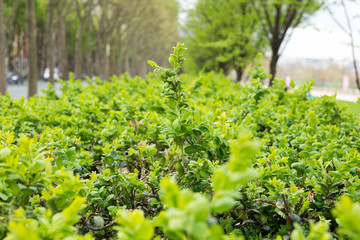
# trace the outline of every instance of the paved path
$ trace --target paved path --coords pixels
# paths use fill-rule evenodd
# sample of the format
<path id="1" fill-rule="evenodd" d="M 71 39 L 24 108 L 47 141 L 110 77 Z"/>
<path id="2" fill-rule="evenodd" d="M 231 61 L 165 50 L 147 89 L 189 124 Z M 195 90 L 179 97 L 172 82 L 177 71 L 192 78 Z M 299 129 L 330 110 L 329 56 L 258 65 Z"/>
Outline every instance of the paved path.
<path id="1" fill-rule="evenodd" d="M 348 101 L 353 102 L 357 102 L 360 97 L 360 93 L 357 91 L 347 92 L 343 92 L 338 90 L 332 89 L 328 89 L 314 88 L 311 92 L 312 95 L 318 97 L 325 95 L 333 95 L 337 92 L 337 99 L 340 100 Z M 11 97 L 14 98 L 21 98 L 23 95 L 26 99 L 28 95 L 28 86 L 26 81 L 23 85 L 8 85 L 8 91 Z M 40 95 L 44 95 L 44 93 L 40 90 L 43 89 L 48 89 L 48 83 L 43 81 L 38 81 L 38 94 Z M 55 83 L 55 88 L 59 91 L 61 91 L 57 89 L 59 89 L 61 85 L 59 83 Z M 85 80 L 84 84 L 88 84 Z"/>
<path id="2" fill-rule="evenodd" d="M 357 102 L 360 97 L 360 93 L 359 93 L 356 91 L 352 91 L 344 92 L 340 90 L 330 89 L 318 89 L 314 88 L 316 89 L 311 90 L 311 94 L 316 97 L 320 97 L 326 95 L 331 96 L 335 94 L 337 94 L 336 97 L 337 100 L 340 100 L 352 102 Z"/>
<path id="3" fill-rule="evenodd" d="M 16 85 L 7 85 L 7 90 L 10 95 L 13 99 L 17 98 L 21 98 L 23 95 L 26 99 L 28 95 L 28 85 L 26 81 L 24 84 L 20 85 L 14 84 Z M 48 89 L 48 83 L 43 81 L 38 81 L 38 95 L 44 95 L 44 93 L 40 90 L 43 89 Z M 59 83 L 55 83 L 55 89 L 59 89 L 61 85 Z"/>

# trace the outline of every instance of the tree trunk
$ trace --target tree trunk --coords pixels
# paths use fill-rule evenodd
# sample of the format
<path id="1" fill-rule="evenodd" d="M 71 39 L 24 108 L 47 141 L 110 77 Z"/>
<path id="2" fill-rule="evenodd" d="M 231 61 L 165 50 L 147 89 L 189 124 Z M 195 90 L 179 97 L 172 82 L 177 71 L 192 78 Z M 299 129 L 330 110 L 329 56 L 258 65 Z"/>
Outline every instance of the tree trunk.
<path id="1" fill-rule="evenodd" d="M 28 48 L 29 46 L 28 68 L 29 68 L 28 81 L 28 96 L 29 98 L 37 94 L 37 61 L 36 40 L 35 18 L 34 0 L 27 0 L 26 10 L 27 16 L 26 15 L 27 21 L 27 27 L 29 43 Z"/>
<path id="2" fill-rule="evenodd" d="M 7 86 L 6 73 L 6 69 L 5 58 L 6 54 L 5 39 L 4 25 L 3 6 L 3 0 L 0 0 L 0 94 L 5 95 L 6 93 Z"/>
<path id="3" fill-rule="evenodd" d="M 47 67 L 48 62 L 47 57 L 47 50 L 46 43 L 47 45 L 48 35 L 47 31 L 48 25 L 43 22 L 42 22 L 36 25 L 36 34 L 37 62 L 37 71 L 38 73 Z M 15 57 L 18 58 L 18 52 Z M 38 74 L 37 78 L 38 80 L 39 76 Z M 38 30 L 41 29 L 40 31 Z"/>
<path id="4" fill-rule="evenodd" d="M 98 33 L 96 37 L 96 54 L 95 59 L 96 57 L 95 62 L 95 72 L 96 76 L 99 76 L 100 78 L 101 64 L 101 58 L 100 53 L 101 55 L 101 51 L 100 46 L 101 48 L 100 40 L 98 34 L 100 33 Z"/>
<path id="5" fill-rule="evenodd" d="M 122 73 L 123 71 L 123 66 L 122 62 L 123 63 L 122 59 L 123 53 L 123 48 L 121 38 L 121 34 L 119 37 L 118 46 L 119 46 L 118 50 L 117 65 L 116 73 L 119 77 Z"/>
<path id="6" fill-rule="evenodd" d="M 86 49 L 86 72 L 87 76 L 92 77 L 93 71 L 92 67 L 93 63 L 92 47 L 91 42 L 90 23 L 87 24 L 87 28 Z"/>
<path id="7" fill-rule="evenodd" d="M 80 24 L 76 34 L 76 37 L 75 42 L 76 40 L 75 47 L 75 74 L 77 79 L 81 79 L 82 73 L 82 40 L 84 24 L 84 20 L 80 20 Z"/>
<path id="8" fill-rule="evenodd" d="M 131 74 L 130 64 L 129 55 L 129 51 L 127 48 L 124 53 L 124 68 L 125 72 L 128 72 L 126 73 Z"/>
<path id="9" fill-rule="evenodd" d="M 353 59 L 353 64 L 355 72 L 355 78 L 358 89 L 360 90 L 360 85 L 359 74 L 357 66 L 356 58 L 355 56 L 354 47 L 352 51 Z"/>
<path id="10" fill-rule="evenodd" d="M 53 23 L 54 13 L 53 15 L 54 9 L 54 2 L 51 0 L 50 0 L 49 5 L 49 16 L 48 35 L 48 50 L 47 55 L 48 53 L 48 59 L 49 63 L 48 65 L 50 72 L 49 81 L 53 86 L 55 82 L 54 77 L 54 70 L 55 66 L 54 57 L 54 44 Z"/>
<path id="11" fill-rule="evenodd" d="M 241 67 L 237 67 L 236 70 L 236 83 L 242 82 L 241 81 L 243 73 L 243 68 Z"/>
<path id="12" fill-rule="evenodd" d="M 352 55 L 353 59 L 353 63 L 355 74 L 355 78 L 358 89 L 360 90 L 360 84 L 359 73 L 358 71 L 356 58 L 355 53 L 355 46 L 354 41 L 353 32 L 349 16 L 344 0 L 341 1 L 345 14 L 349 31 L 349 34 L 348 32 L 351 41 Z"/>
<path id="13" fill-rule="evenodd" d="M 23 31 L 16 30 L 7 26 L 12 26 L 13 22 L 13 21 L 16 16 L 17 11 L 20 4 L 20 0 L 14 0 L 12 5 L 11 7 L 11 11 L 5 20 L 4 15 L 2 16 L 3 18 L 3 23 L 5 24 L 6 28 L 3 30 L 5 35 L 4 39 L 5 39 L 6 44 L 4 50 L 5 48 L 5 57 L 8 56 L 7 69 L 10 70 L 15 71 L 15 57 L 12 53 L 13 49 L 13 43 L 16 35 L 17 36 L 20 42 L 20 36 L 22 32 Z M 18 43 L 17 49 L 19 49 L 20 44 Z M 3 11 L 0 13 L 3 14 Z"/>
<path id="14" fill-rule="evenodd" d="M 69 66 L 67 57 L 66 44 L 66 37 L 65 20 L 61 12 L 62 9 L 60 7 L 57 9 L 58 23 L 58 29 L 59 49 L 60 55 L 61 69 L 62 77 L 64 80 L 68 80 L 69 74 Z"/>
<path id="15" fill-rule="evenodd" d="M 106 41 L 104 41 L 104 54 L 102 54 L 103 56 L 103 75 L 105 80 L 109 81 L 109 65 L 110 61 L 109 57 L 110 53 L 110 44 Z"/>
<path id="16" fill-rule="evenodd" d="M 272 55 L 270 65 L 270 71 L 271 77 L 269 85 L 272 86 L 273 84 L 273 82 L 276 76 L 277 65 L 279 57 L 279 52 L 281 41 L 280 44 L 274 44 L 272 47 Z"/>
<path id="17" fill-rule="evenodd" d="M 134 76 L 141 76 L 141 62 L 140 51 L 138 49 L 134 49 L 134 62 L 135 64 L 134 71 L 135 69 Z M 137 43 L 138 48 L 140 45 L 139 40 Z"/>
<path id="18" fill-rule="evenodd" d="M 116 37 L 114 36 L 113 35 L 110 47 L 110 56 L 109 71 L 109 75 L 112 76 L 116 74 L 115 67 L 116 69 L 116 53 L 115 49 L 116 41 Z"/>
<path id="19" fill-rule="evenodd" d="M 6 55 L 4 55 L 8 57 L 7 65 L 7 69 L 10 71 L 14 71 L 13 59 L 12 54 L 13 44 L 13 40 L 15 33 L 9 29 L 7 29 L 5 35 L 6 33 L 6 46 L 5 51 L 6 49 Z"/>

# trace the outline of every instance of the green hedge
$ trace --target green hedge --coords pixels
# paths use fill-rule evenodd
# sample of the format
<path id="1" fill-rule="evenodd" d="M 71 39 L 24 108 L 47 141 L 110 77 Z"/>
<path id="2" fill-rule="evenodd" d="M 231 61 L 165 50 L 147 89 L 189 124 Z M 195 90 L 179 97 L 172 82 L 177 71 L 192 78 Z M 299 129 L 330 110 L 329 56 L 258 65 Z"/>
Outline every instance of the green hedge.
<path id="1" fill-rule="evenodd" d="M 196 77 L 176 75 L 181 65 L 182 45 L 178 45 L 170 59 L 172 70 L 162 68 L 151 62 L 160 76 L 150 75 L 144 79 L 126 75 L 106 81 L 88 82 L 87 86 L 72 80 L 63 82 L 60 96 L 50 87 L 45 96 L 13 100 L 8 96 L 0 97 L 0 212 L 0 236 L 9 239 L 170 239 L 326 239 L 360 239 L 360 231 L 357 225 L 360 221 L 360 152 L 359 121 L 331 96 L 307 101 L 312 82 L 286 93 L 283 81 L 275 81 L 273 88 L 263 88 L 261 82 L 266 75 L 261 69 L 255 70 L 249 83 L 244 86 L 234 84 L 222 75 L 211 73 Z"/>

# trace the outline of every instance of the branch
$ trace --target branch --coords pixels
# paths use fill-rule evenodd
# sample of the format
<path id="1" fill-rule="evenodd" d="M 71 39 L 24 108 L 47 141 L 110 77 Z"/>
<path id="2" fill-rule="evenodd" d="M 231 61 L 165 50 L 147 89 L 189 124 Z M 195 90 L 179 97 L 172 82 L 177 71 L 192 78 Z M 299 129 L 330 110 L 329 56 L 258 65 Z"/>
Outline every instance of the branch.
<path id="1" fill-rule="evenodd" d="M 349 15 L 347 11 L 347 8 L 346 8 L 344 0 L 341 0 L 341 3 L 343 7 L 346 18 L 349 31 L 349 32 L 348 34 L 352 36 L 353 35 L 351 23 L 349 17 Z"/>
<path id="2" fill-rule="evenodd" d="M 328 11 L 329 14 L 333 20 L 338 26 L 340 28 L 347 34 L 349 35 L 348 29 L 347 31 L 344 26 L 336 19 L 333 13 L 330 8 L 326 5 L 325 6 L 325 7 Z"/>
<path id="3" fill-rule="evenodd" d="M 273 32 L 271 20 L 268 12 L 266 1 L 262 0 L 261 1 L 261 5 L 262 5 L 265 16 L 265 17 L 267 24 L 269 32 L 271 33 Z"/>
<path id="4" fill-rule="evenodd" d="M 286 18 L 287 19 L 284 23 L 284 25 L 282 33 L 280 33 L 280 38 L 281 42 L 283 41 L 285 37 L 287 32 L 291 25 L 294 21 L 295 18 L 297 14 L 297 11 L 295 7 L 293 9 L 289 9 Z M 301 14 L 298 19 L 300 24 L 302 14 Z"/>
<path id="5" fill-rule="evenodd" d="M 253 7 L 253 8 L 257 14 L 260 19 L 261 19 L 261 14 L 259 10 L 255 4 L 254 0 L 251 0 L 250 2 Z M 260 23 L 264 33 L 265 35 L 268 32 L 267 29 L 266 23 L 263 22 L 265 21 L 260 21 Z M 266 37 L 269 38 L 269 36 Z M 270 30 L 269 32 L 271 32 Z"/>
<path id="6" fill-rule="evenodd" d="M 87 227 L 93 231 L 100 231 L 102 230 L 113 226 L 116 225 L 116 222 L 114 221 L 110 222 L 109 224 L 105 225 L 102 227 L 95 227 L 89 226 Z"/>
<path id="7" fill-rule="evenodd" d="M 351 23 L 350 20 L 347 10 L 344 0 L 341 0 L 341 3 L 343 7 L 347 22 L 347 23 L 349 30 L 349 34 L 351 41 L 352 52 L 353 62 L 355 73 L 355 78 L 358 89 L 360 89 L 360 81 L 358 71 L 356 58 L 355 53 L 355 47 Z"/>
<path id="8" fill-rule="evenodd" d="M 283 55 L 283 53 L 286 48 L 286 47 L 290 41 L 292 35 L 293 35 L 295 27 L 294 29 L 293 27 L 289 35 L 286 40 L 286 41 L 283 45 L 282 49 L 280 50 L 279 51 L 279 55 Z"/>
<path id="9" fill-rule="evenodd" d="M 275 4 L 275 13 L 276 11 L 275 20 L 275 25 L 273 31 L 273 38 L 280 35 L 280 27 L 281 23 L 280 22 L 282 14 L 281 15 L 281 10 L 282 8 L 280 4 Z M 286 18 L 288 15 L 287 13 Z"/>
<path id="10" fill-rule="evenodd" d="M 63 2 L 64 4 L 65 5 L 67 6 L 66 7 L 60 6 L 61 8 L 60 12 L 59 10 L 60 16 L 58 17 L 62 18 L 65 18 L 70 12 L 72 6 L 74 2 L 75 1 L 70 1 L 67 5 L 66 4 L 67 0 L 66 2 L 66 0 L 64 1 L 59 0 L 59 5 L 62 5 Z"/>
<path id="11" fill-rule="evenodd" d="M 76 4 L 76 11 L 79 18 L 82 19 L 80 6 L 79 1 L 76 0 L 75 2 Z"/>
<path id="12" fill-rule="evenodd" d="M 298 17 L 295 21 L 295 23 L 287 39 L 280 52 L 280 54 L 281 56 L 284 51 L 289 42 L 291 37 L 293 34 L 296 27 L 300 24 L 302 17 L 305 12 L 305 9 L 303 9 L 300 13 L 299 15 L 298 13 Z M 284 32 L 282 40 L 283 39 L 284 41 L 286 34 L 286 32 Z"/>

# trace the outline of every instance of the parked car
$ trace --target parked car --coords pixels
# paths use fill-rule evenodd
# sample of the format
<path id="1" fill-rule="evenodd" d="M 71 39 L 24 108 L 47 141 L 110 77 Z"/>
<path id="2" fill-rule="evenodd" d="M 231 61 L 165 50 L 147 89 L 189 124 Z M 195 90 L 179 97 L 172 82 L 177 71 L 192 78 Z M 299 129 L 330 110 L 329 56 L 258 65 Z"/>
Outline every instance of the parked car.
<path id="1" fill-rule="evenodd" d="M 50 77 L 50 70 L 51 69 L 47 68 L 44 70 L 43 77 L 44 81 L 49 81 Z M 53 73 L 54 80 L 58 80 L 61 76 L 60 75 L 59 69 L 58 68 L 54 68 L 54 75 Z"/>
<path id="2" fill-rule="evenodd" d="M 22 84 L 24 83 L 24 79 L 25 77 L 19 73 L 15 72 L 8 71 L 6 74 L 6 77 L 8 84 Z"/>

